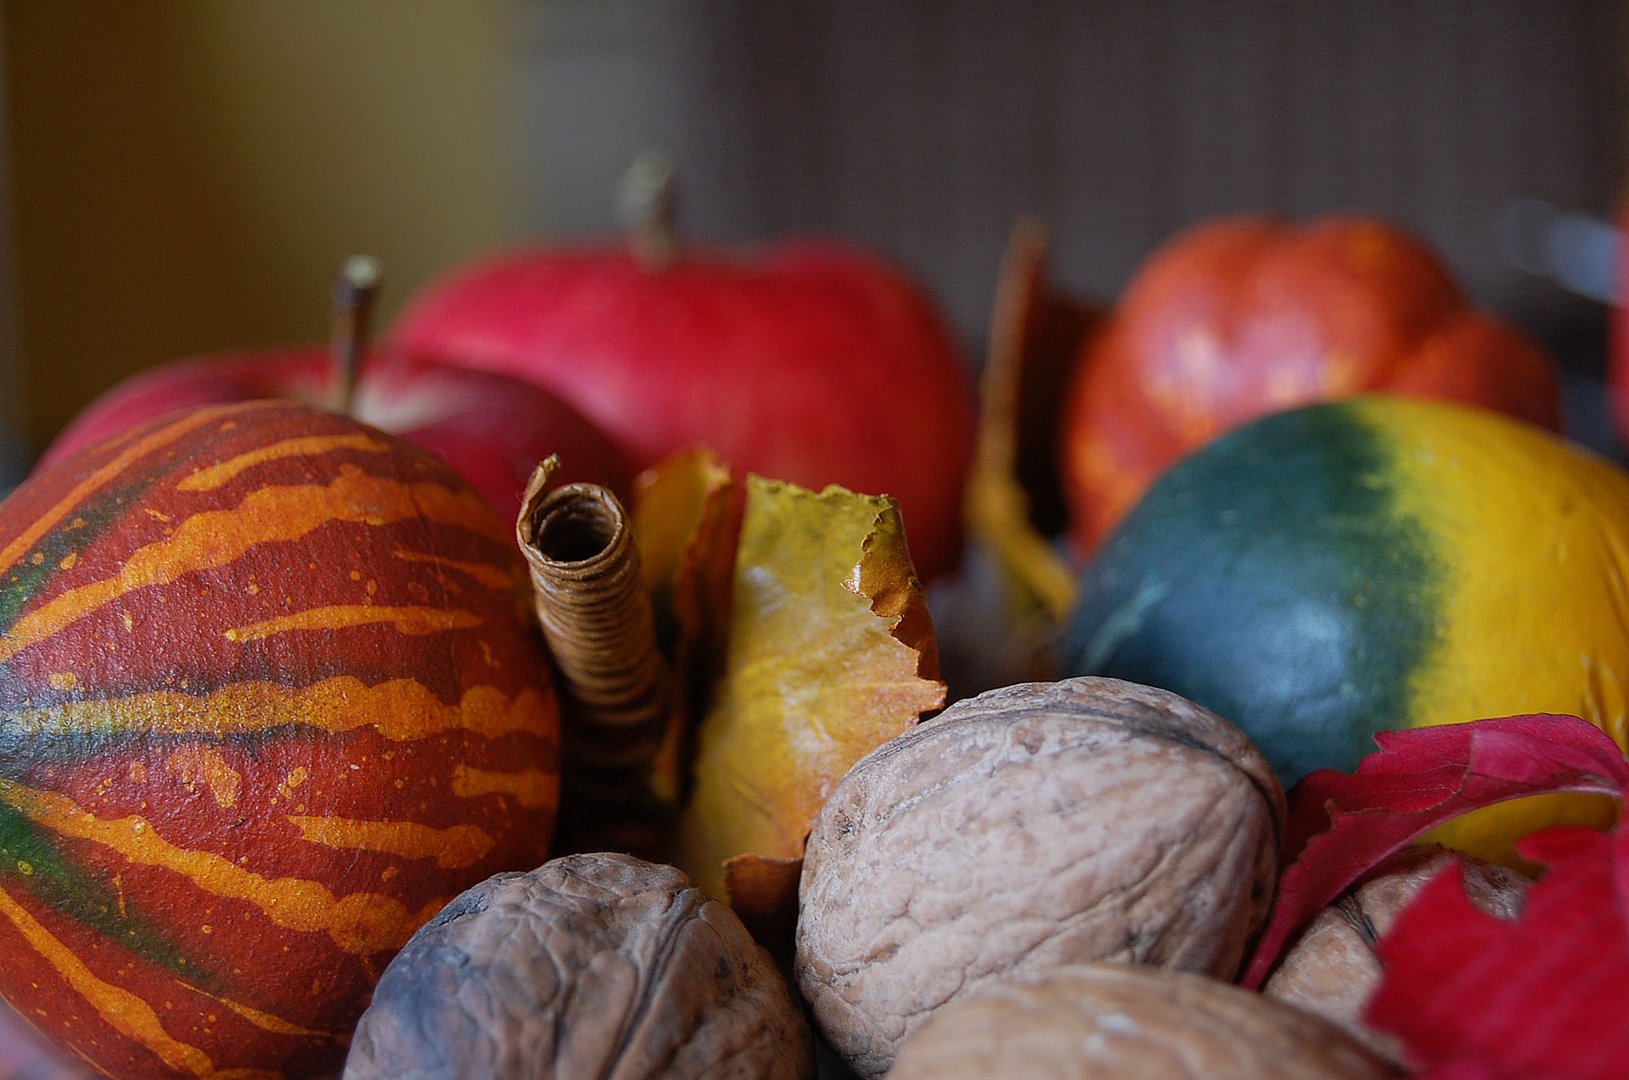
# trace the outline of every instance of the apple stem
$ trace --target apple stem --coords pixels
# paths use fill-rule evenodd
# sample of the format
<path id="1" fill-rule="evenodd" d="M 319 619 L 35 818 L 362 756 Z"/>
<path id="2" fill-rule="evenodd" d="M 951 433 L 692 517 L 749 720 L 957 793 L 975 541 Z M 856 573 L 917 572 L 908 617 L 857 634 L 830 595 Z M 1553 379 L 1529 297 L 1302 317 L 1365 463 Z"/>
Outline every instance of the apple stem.
<path id="1" fill-rule="evenodd" d="M 372 315 L 380 277 L 378 262 L 370 256 L 358 255 L 346 259 L 336 279 L 331 299 L 332 321 L 330 350 L 335 376 L 335 408 L 346 415 L 352 415 L 360 372 L 370 341 Z"/>
<path id="2" fill-rule="evenodd" d="M 649 150 L 639 154 L 622 177 L 618 189 L 619 216 L 636 259 L 648 269 L 659 270 L 671 264 L 677 256 L 675 170 L 673 160 L 664 152 Z"/>

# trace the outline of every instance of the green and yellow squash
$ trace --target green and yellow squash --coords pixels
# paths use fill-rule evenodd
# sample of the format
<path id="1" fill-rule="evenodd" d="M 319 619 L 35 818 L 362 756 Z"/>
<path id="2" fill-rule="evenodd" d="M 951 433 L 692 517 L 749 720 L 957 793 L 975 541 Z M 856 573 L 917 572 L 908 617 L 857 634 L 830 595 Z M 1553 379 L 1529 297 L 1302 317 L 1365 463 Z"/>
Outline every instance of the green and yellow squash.
<path id="1" fill-rule="evenodd" d="M 1629 676 L 1629 475 L 1615 465 L 1538 428 L 1473 407 L 1373 396 L 1281 412 L 1243 427 L 1180 462 L 1156 482 L 1084 570 L 1079 598 L 1064 633 L 1064 665 L 1069 674 L 1109 674 L 1170 689 L 1211 708 L 1246 731 L 1288 783 L 1315 767 L 1353 768 L 1380 731 L 1531 712 L 1580 714 L 1624 745 Z M 1612 810 L 1595 800 L 1559 798 L 1505 805 L 1465 819 L 1440 838 L 1485 855 L 1509 860 L 1513 838 L 1553 821 L 1601 822 Z"/>

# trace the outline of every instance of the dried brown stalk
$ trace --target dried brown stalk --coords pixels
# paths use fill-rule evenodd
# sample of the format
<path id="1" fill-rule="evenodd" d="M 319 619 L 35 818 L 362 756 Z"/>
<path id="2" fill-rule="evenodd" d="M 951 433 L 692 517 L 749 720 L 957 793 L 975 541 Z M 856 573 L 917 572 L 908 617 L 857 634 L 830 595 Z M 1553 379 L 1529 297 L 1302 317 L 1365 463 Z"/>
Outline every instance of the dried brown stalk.
<path id="1" fill-rule="evenodd" d="M 651 602 L 640 578 L 639 557 L 626 512 L 612 491 L 595 484 L 573 483 L 548 491 L 548 482 L 558 462 L 552 457 L 538 466 L 527 488 L 517 526 L 517 540 L 530 569 L 535 611 L 562 680 L 564 785 L 581 805 L 630 802 L 642 794 L 649 765 L 662 739 L 668 711 L 668 672 L 656 642 Z"/>

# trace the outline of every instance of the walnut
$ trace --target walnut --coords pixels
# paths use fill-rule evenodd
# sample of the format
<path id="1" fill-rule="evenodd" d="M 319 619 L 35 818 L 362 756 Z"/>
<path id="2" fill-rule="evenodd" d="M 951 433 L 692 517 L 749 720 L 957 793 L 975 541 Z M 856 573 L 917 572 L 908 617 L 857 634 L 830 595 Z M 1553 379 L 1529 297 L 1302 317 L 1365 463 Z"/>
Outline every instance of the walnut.
<path id="1" fill-rule="evenodd" d="M 1151 1080 L 1252 1080 L 1269 1075 L 1277 1080 L 1377 1080 L 1395 1075 L 1389 1065 L 1329 1023 L 1271 999 L 1201 975 L 1138 966 L 1076 965 L 994 984 L 945 1006 L 904 1043 L 888 1080 L 978 1080 L 1006 1076 L 1045 1076 L 1058 1080 L 1135 1077 Z"/>
<path id="2" fill-rule="evenodd" d="M 1174 694 L 1117 680 L 1082 678 L 1009 687 L 970 698 L 879 748 L 856 764 L 829 796 L 810 835 L 801 881 L 795 970 L 798 982 L 828 1043 L 863 1077 L 883 1074 L 905 1036 L 944 1003 L 1007 974 L 1091 961 L 1141 963 L 1231 977 L 1267 913 L 1276 879 L 1276 852 L 1284 815 L 1284 796 L 1268 764 L 1242 734 L 1213 714 Z"/>
<path id="3" fill-rule="evenodd" d="M 347 1080 L 447 1077 L 602 1077 L 612 1080 L 655 1078 L 806 1078 L 814 1075 L 812 1037 L 780 974 L 727 907 L 707 898 L 678 870 L 622 855 L 586 854 L 556 859 L 527 874 L 499 874 L 458 896 L 416 934 L 386 969 L 356 1032 L 344 1074 Z"/>
<path id="4" fill-rule="evenodd" d="M 1264 987 L 1265 993 L 1335 1022 L 1382 1055 L 1397 1061 L 1400 1050 L 1395 1040 L 1368 1027 L 1362 1020 L 1368 1001 L 1380 982 L 1381 968 L 1373 947 L 1390 928 L 1397 915 L 1432 877 L 1458 862 L 1462 867 L 1466 896 L 1486 913 L 1506 920 L 1518 917 L 1530 881 L 1517 872 L 1432 845 L 1420 845 L 1406 849 L 1385 862 L 1373 876 L 1314 917 L 1288 951 Z"/>

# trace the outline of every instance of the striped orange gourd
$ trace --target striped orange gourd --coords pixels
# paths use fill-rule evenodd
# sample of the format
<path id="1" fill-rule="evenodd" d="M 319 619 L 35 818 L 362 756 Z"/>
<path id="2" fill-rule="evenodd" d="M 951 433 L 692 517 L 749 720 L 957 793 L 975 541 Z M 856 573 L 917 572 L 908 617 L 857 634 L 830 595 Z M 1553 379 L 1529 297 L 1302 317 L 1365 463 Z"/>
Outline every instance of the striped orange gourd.
<path id="1" fill-rule="evenodd" d="M 300 1076 L 336 1071 L 376 976 L 416 928 L 459 891 L 502 869 L 528 869 L 545 859 L 558 803 L 557 708 L 542 653 L 524 612 L 524 573 L 508 526 L 438 458 L 354 421 L 289 403 L 261 402 L 200 410 L 157 421 L 54 465 L 0 503 L 0 994 L 66 1049 L 113 1076 Z"/>

